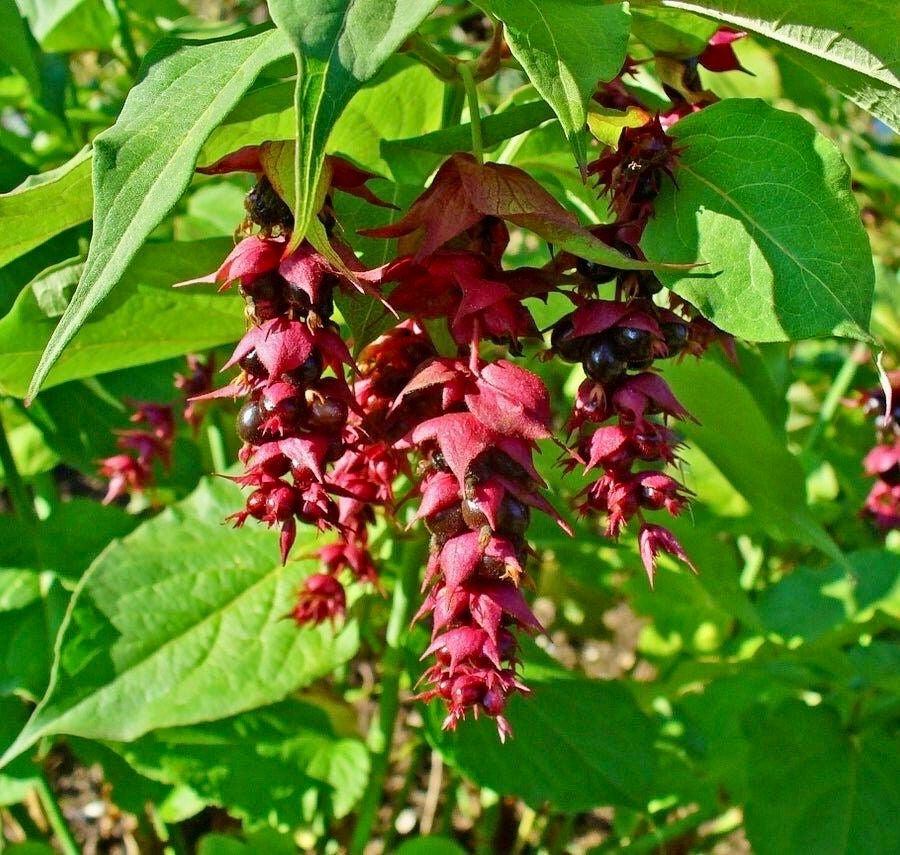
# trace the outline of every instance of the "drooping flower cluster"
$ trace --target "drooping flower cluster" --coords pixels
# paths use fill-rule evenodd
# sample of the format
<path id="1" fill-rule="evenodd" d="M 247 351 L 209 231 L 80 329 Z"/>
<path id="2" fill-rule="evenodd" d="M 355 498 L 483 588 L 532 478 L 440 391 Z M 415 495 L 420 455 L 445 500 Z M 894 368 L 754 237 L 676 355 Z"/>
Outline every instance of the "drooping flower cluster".
<path id="1" fill-rule="evenodd" d="M 864 469 L 867 475 L 876 479 L 865 501 L 863 514 L 873 520 L 878 527 L 885 531 L 900 528 L 900 371 L 895 371 L 887 375 L 891 393 L 890 410 L 888 406 L 888 397 L 884 389 L 879 387 L 861 393 L 857 402 L 865 414 L 874 420 L 878 439 L 876 446 L 869 452 L 863 462 Z"/>
<path id="2" fill-rule="evenodd" d="M 182 416 L 184 420 L 191 428 L 195 437 L 203 420 L 203 406 L 196 399 L 212 390 L 214 386 L 213 380 L 215 369 L 215 359 L 211 353 L 206 359 L 196 354 L 188 354 L 186 358 L 187 364 L 187 369 L 185 373 L 177 373 L 174 378 L 174 386 L 180 390 L 184 398 Z"/>
<path id="3" fill-rule="evenodd" d="M 504 360 L 481 365 L 475 356 L 470 361 L 435 359 L 422 368 L 398 399 L 397 407 L 413 406 L 437 413 L 410 430 L 408 441 L 421 454 L 425 467 L 420 489 L 422 499 L 415 518 L 424 520 L 432 539 L 425 584 L 428 594 L 416 618 L 432 615 L 432 641 L 425 655 L 435 655 L 436 661 L 422 677 L 430 686 L 420 697 L 441 697 L 449 709 L 444 726 L 452 729 L 469 711 L 494 717 L 502 739 L 511 732 L 503 714 L 509 695 L 527 690 L 516 674 L 518 644 L 513 630 L 539 631 L 540 627 L 520 592 L 529 548 L 525 539 L 531 507 L 549 513 L 568 529 L 540 492 L 543 483 L 532 462 L 535 440 L 549 437 L 551 413 L 548 392 L 538 377 Z"/>
<path id="4" fill-rule="evenodd" d="M 615 539 L 634 516 L 642 521 L 638 537 L 641 557 L 652 585 L 659 551 L 668 552 L 694 567 L 675 537 L 663 527 L 644 521 L 644 512 L 664 509 L 674 516 L 682 512 L 690 494 L 675 478 L 657 468 L 635 468 L 639 465 L 676 463 L 679 438 L 665 423 L 665 418 L 690 418 L 660 375 L 650 372 L 655 359 L 672 357 L 685 351 L 691 340 L 691 326 L 684 318 L 641 297 L 622 301 L 588 300 L 554 327 L 553 352 L 570 361 L 580 361 L 587 376 L 579 388 L 568 428 L 576 433 L 575 446 L 587 472 L 599 469 L 603 474 L 584 491 L 579 511 L 606 513 L 606 535 Z M 577 464 L 567 461 L 569 469 Z"/>
<path id="5" fill-rule="evenodd" d="M 122 452 L 99 461 L 99 475 L 109 479 L 108 488 L 102 504 L 108 504 L 120 497 L 142 493 L 154 483 L 154 462 L 158 461 L 167 470 L 171 463 L 171 451 L 175 435 L 175 422 L 171 406 L 147 402 L 134 403 L 135 411 L 129 419 L 132 423 L 143 424 L 144 428 L 118 431 L 117 445 Z"/>
<path id="6" fill-rule="evenodd" d="M 360 580 L 373 581 L 377 574 L 367 550 L 366 528 L 373 502 L 388 501 L 395 471 L 380 474 L 378 456 L 364 427 L 365 413 L 346 377 L 346 368 L 356 369 L 349 351 L 331 318 L 335 288 L 362 286 L 305 240 L 292 250 L 290 240 L 294 216 L 276 190 L 267 169 L 275 143 L 244 148 L 201 171 L 211 173 L 250 171 L 258 177 L 246 200 L 247 219 L 243 230 L 259 229 L 241 240 L 215 273 L 194 281 L 219 283 L 221 291 L 237 283 L 250 327 L 223 368 L 239 367 L 241 372 L 232 384 L 209 395 L 192 398 L 192 404 L 213 397 L 246 397 L 237 417 L 237 434 L 244 444 L 239 454 L 245 472 L 233 480 L 251 489 L 243 508 L 229 517 L 238 528 L 251 518 L 280 530 L 280 556 L 285 563 L 296 539 L 298 523 L 340 532 L 340 543 L 319 550 L 324 572 L 307 577 L 292 615 L 299 623 L 316 623 L 343 615 L 347 596 L 337 576 L 347 568 Z M 332 186 L 378 202 L 363 185 L 371 175 L 337 158 L 328 159 Z M 353 257 L 344 247 L 334 246 L 337 256 Z M 323 221 L 331 215 L 323 210 Z"/>

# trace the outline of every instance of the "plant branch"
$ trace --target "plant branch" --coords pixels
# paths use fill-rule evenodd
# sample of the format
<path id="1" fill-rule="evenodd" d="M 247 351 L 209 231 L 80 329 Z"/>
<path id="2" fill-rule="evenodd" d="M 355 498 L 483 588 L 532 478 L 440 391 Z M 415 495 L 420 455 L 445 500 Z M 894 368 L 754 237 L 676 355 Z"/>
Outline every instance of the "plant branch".
<path id="1" fill-rule="evenodd" d="M 473 153 L 479 163 L 483 163 L 483 142 L 479 104 L 477 88 L 471 68 L 466 64 L 460 64 L 459 73 L 465 88 L 467 102 L 469 111 Z"/>
<path id="2" fill-rule="evenodd" d="M 810 453 L 818 441 L 826 426 L 831 420 L 841 400 L 847 392 L 860 365 L 865 359 L 868 350 L 865 344 L 858 343 L 847 356 L 841 368 L 835 378 L 822 404 L 816 421 L 807 438 L 803 448 L 804 453 Z"/>
<path id="3" fill-rule="evenodd" d="M 386 632 L 386 648 L 383 661 L 382 688 L 378 712 L 372 723 L 367 740 L 371 754 L 371 766 L 368 784 L 362 799 L 358 817 L 349 848 L 350 855 L 361 855 L 371 836 L 383 794 L 399 707 L 399 690 L 403 667 L 403 645 L 412 615 L 422 558 L 422 544 L 417 540 L 407 542 L 403 551 L 403 558 L 395 584 L 391 609 Z"/>
<path id="4" fill-rule="evenodd" d="M 411 53 L 425 65 L 440 79 L 446 82 L 453 82 L 459 79 L 456 61 L 437 50 L 422 36 L 418 33 L 414 33 L 406 42 L 404 48 L 407 52 Z"/>
<path id="5" fill-rule="evenodd" d="M 41 775 L 35 782 L 35 789 L 46 817 L 64 855 L 79 855 L 79 848 L 61 811 L 58 803 L 45 777 Z"/>
<path id="6" fill-rule="evenodd" d="M 37 525 L 38 521 L 33 502 L 17 468 L 8 440 L 5 427 L 0 419 L 0 465 L 2 465 L 6 487 L 15 513 L 23 524 L 33 528 Z"/>

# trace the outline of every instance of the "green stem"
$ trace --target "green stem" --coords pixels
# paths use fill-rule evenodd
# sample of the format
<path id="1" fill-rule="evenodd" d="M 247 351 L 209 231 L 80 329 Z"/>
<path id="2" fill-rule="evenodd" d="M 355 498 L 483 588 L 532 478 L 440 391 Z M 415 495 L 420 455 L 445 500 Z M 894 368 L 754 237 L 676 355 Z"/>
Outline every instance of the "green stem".
<path id="1" fill-rule="evenodd" d="M 56 799 L 45 777 L 41 775 L 36 781 L 35 788 L 45 814 L 64 855 L 79 855 L 79 849 L 73 837 Z"/>
<path id="2" fill-rule="evenodd" d="M 384 791 L 398 711 L 400 682 L 403 670 L 403 644 L 413 612 L 420 568 L 422 563 L 421 542 L 409 541 L 405 546 L 402 564 L 396 580 L 386 634 L 386 646 L 382 667 L 382 686 L 378 712 L 372 722 L 367 740 L 371 754 L 371 766 L 368 784 L 362 799 L 358 817 L 349 848 L 350 855 L 361 855 L 370 839 Z"/>
<path id="3" fill-rule="evenodd" d="M 5 427 L 0 419 L 0 465 L 2 465 L 6 487 L 14 512 L 23 524 L 31 528 L 36 527 L 38 520 L 34 505 L 27 488 L 18 471 L 8 440 Z"/>
<path id="4" fill-rule="evenodd" d="M 458 82 L 447 82 L 444 88 L 442 104 L 441 129 L 446 129 L 458 125 L 461 117 L 463 105 L 465 104 L 466 96 L 464 87 Z"/>
<path id="5" fill-rule="evenodd" d="M 466 63 L 459 65 L 459 75 L 463 82 L 470 116 L 472 143 L 472 151 L 479 163 L 484 163 L 483 148 L 483 141 L 477 87 L 471 69 Z"/>
<path id="6" fill-rule="evenodd" d="M 449 82 L 458 80 L 458 67 L 456 62 L 436 49 L 422 36 L 418 33 L 414 33 L 406 42 L 406 49 L 410 52 L 433 72 L 439 79 Z"/>
<path id="7" fill-rule="evenodd" d="M 220 474 L 225 472 L 229 465 L 227 452 L 219 412 L 214 410 L 208 414 L 206 421 L 206 435 L 214 471 Z"/>
<path id="8" fill-rule="evenodd" d="M 127 18 L 127 13 L 122 0 L 113 0 L 112 4 L 115 10 L 122 47 L 124 51 L 129 72 L 133 78 L 137 78 L 140 67 L 140 59 L 137 53 L 135 45 Z"/>
<path id="9" fill-rule="evenodd" d="M 831 420 L 841 400 L 846 394 L 861 363 L 865 358 L 867 351 L 866 345 L 859 343 L 853 349 L 847 357 L 835 378 L 821 406 L 817 420 L 810 432 L 803 447 L 803 452 L 808 453 L 812 451 L 818 441 L 826 426 Z"/>

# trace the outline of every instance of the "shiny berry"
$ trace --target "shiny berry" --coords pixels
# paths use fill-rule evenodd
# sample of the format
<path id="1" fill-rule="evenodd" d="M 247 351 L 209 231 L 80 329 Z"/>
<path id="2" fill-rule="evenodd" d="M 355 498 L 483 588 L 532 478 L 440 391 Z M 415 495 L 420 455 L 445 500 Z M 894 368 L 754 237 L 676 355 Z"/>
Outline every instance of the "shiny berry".
<path id="1" fill-rule="evenodd" d="M 243 357 L 239 361 L 240 368 L 252 377 L 261 379 L 267 377 L 268 373 L 259 356 L 255 348 L 253 348 Z"/>
<path id="2" fill-rule="evenodd" d="M 506 703 L 506 699 L 502 693 L 494 690 L 487 690 L 481 701 L 481 705 L 487 715 L 494 717 L 501 714 L 504 710 Z"/>
<path id="3" fill-rule="evenodd" d="M 597 283 L 601 283 L 609 281 L 615 277 L 619 271 L 615 268 L 581 258 L 578 258 L 575 265 L 577 272 L 592 282 Z"/>
<path id="4" fill-rule="evenodd" d="M 465 532 L 467 528 L 459 504 L 455 504 L 431 514 L 425 521 L 426 528 L 433 536 L 438 547 L 442 546 L 448 540 Z"/>
<path id="5" fill-rule="evenodd" d="M 637 276 L 637 290 L 639 295 L 648 298 L 658 293 L 662 290 L 663 286 L 657 276 L 651 271 L 640 271 Z"/>
<path id="6" fill-rule="evenodd" d="M 621 377 L 626 368 L 625 362 L 619 359 L 611 343 L 605 338 L 594 338 L 584 358 L 582 365 L 587 376 L 592 380 L 601 384 L 607 384 Z"/>
<path id="7" fill-rule="evenodd" d="M 629 362 L 643 360 L 650 356 L 653 336 L 649 331 L 634 327 L 619 326 L 612 329 L 608 334 L 616 356 L 623 361 Z"/>
<path id="8" fill-rule="evenodd" d="M 275 488 L 270 492 L 266 502 L 266 508 L 269 516 L 279 521 L 287 520 L 295 514 L 300 504 L 299 495 L 294 488 L 285 485 Z"/>
<path id="9" fill-rule="evenodd" d="M 264 490 L 258 489 L 249 495 L 246 502 L 246 509 L 249 514 L 257 519 L 262 519 L 267 513 L 266 507 L 268 495 Z"/>
<path id="10" fill-rule="evenodd" d="M 243 405 L 237 416 L 237 433 L 241 440 L 252 445 L 257 445 L 265 441 L 265 434 L 262 427 L 268 417 L 259 402 L 251 400 Z"/>
<path id="11" fill-rule="evenodd" d="M 519 538 L 524 536 L 530 522 L 530 507 L 512 495 L 507 494 L 501 503 L 498 515 L 498 532 L 512 538 Z"/>
<path id="12" fill-rule="evenodd" d="M 313 396 L 309 404 L 309 409 L 306 422 L 309 429 L 313 431 L 331 432 L 341 429 L 345 423 L 348 415 L 348 407 L 346 403 L 338 398 Z"/>
<path id="13" fill-rule="evenodd" d="M 666 345 L 667 349 L 666 357 L 674 356 L 681 352 L 688 343 L 690 332 L 689 326 L 685 322 L 676 321 L 674 322 L 665 322 L 660 325 Z"/>
<path id="14" fill-rule="evenodd" d="M 555 353 L 564 360 L 570 362 L 579 362 L 583 357 L 588 341 L 586 337 L 571 338 L 574 328 L 572 316 L 568 315 L 560 319 L 553 327 L 551 333 L 551 345 Z"/>
<path id="15" fill-rule="evenodd" d="M 290 371 L 286 372 L 284 376 L 293 382 L 303 387 L 309 386 L 317 381 L 321 375 L 324 367 L 322 357 L 318 350 L 313 349 L 303 363 Z"/>

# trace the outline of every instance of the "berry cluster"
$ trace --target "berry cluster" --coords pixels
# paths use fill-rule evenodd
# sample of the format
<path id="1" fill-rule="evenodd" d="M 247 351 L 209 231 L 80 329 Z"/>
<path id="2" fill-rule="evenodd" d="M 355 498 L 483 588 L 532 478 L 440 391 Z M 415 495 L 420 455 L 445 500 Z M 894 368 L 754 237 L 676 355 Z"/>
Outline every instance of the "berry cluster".
<path id="1" fill-rule="evenodd" d="M 900 371 L 894 371 L 887 376 L 891 394 L 891 404 L 888 410 L 888 397 L 884 389 L 879 387 L 860 394 L 858 402 L 866 416 L 874 419 L 879 443 L 866 455 L 864 468 L 867 475 L 876 479 L 866 499 L 863 511 L 864 515 L 872 519 L 879 528 L 885 531 L 900 528 Z"/>
<path id="2" fill-rule="evenodd" d="M 108 504 L 120 497 L 142 493 L 154 483 L 154 462 L 159 461 L 166 470 L 171 465 L 171 451 L 175 435 L 175 423 L 172 408 L 167 405 L 144 402 L 134 404 L 135 411 L 128 420 L 134 423 L 143 423 L 147 428 L 118 431 L 117 445 L 123 452 L 99 461 L 99 474 L 110 481 L 102 504 Z"/>
<path id="3" fill-rule="evenodd" d="M 398 239 L 399 257 L 374 270 L 362 270 L 350 248 L 340 242 L 328 192 L 319 218 L 333 250 L 327 258 L 305 241 L 292 248 L 293 217 L 278 193 L 278 174 L 268 172 L 280 143 L 266 143 L 231 154 L 205 172 L 252 171 L 258 179 L 246 202 L 245 236 L 217 272 L 201 281 L 239 285 L 251 326 L 227 364 L 243 370 L 234 384 L 213 394 L 246 396 L 237 424 L 245 473 L 236 479 L 253 490 L 233 518 L 238 526 L 250 518 L 281 529 L 281 558 L 286 561 L 300 521 L 337 532 L 338 540 L 317 550 L 322 572 L 308 578 L 292 615 L 300 622 L 317 622 L 343 614 L 347 596 L 337 577 L 346 570 L 359 580 L 378 582 L 367 533 L 377 507 L 395 516 L 394 485 L 400 475 L 416 480 L 421 500 L 414 519 L 423 520 L 432 538 L 419 617 L 432 616 L 432 630 L 421 698 L 441 698 L 448 708 L 444 726 L 451 729 L 469 713 L 493 717 L 502 739 L 511 732 L 504 713 L 511 694 L 528 692 L 518 673 L 518 632 L 541 629 L 521 593 L 530 548 L 526 536 L 533 508 L 571 530 L 545 498 L 533 458 L 539 440 L 553 440 L 550 396 L 539 377 L 503 358 L 488 359 L 485 342 L 520 356 L 523 340 L 540 336 L 525 299 L 542 299 L 569 283 L 575 310 L 554 325 L 551 354 L 582 363 L 586 373 L 569 426 L 578 435 L 563 464 L 602 468 L 602 476 L 583 494 L 580 510 L 606 512 L 608 535 L 615 537 L 634 516 L 641 516 L 640 550 L 652 582 L 656 556 L 661 549 L 691 564 L 670 531 L 643 521 L 643 511 L 663 509 L 677 515 L 687 502 L 688 491 L 667 473 L 640 464 L 674 464 L 679 441 L 664 419 L 689 417 L 653 368 L 655 360 L 702 351 L 719 333 L 681 301 L 657 306 L 652 297 L 663 288 L 652 272 L 621 272 L 561 252 L 545 269 L 504 267 L 510 224 L 542 234 L 590 234 L 524 171 L 461 154 L 452 155 L 401 219 L 364 235 Z M 623 131 L 621 143 L 588 168 L 609 196 L 615 222 L 593 228 L 594 235 L 628 257 L 643 261 L 638 242 L 663 182 L 671 175 L 678 153 L 660 121 L 649 116 L 645 125 Z M 389 292 L 390 308 L 406 319 L 365 347 L 356 366 L 330 318 L 335 288 L 353 286 L 375 296 Z M 369 174 L 331 157 L 326 171 L 332 186 L 378 203 L 364 186 Z M 616 277 L 615 300 L 598 300 L 598 285 Z M 348 366 L 357 374 L 350 384 L 344 374 Z"/>
<path id="4" fill-rule="evenodd" d="M 146 429 L 118 431 L 117 445 L 124 452 L 99 461 L 99 474 L 109 479 L 108 489 L 103 501 L 107 505 L 122 496 L 140 494 L 154 484 L 154 461 L 159 461 L 165 470 L 169 470 L 176 427 L 172 406 L 156 403 L 142 402 L 133 404 L 135 411 L 130 418 L 130 422 L 145 423 Z M 209 391 L 212 387 L 213 360 L 211 356 L 206 360 L 194 354 L 188 354 L 186 374 L 176 373 L 173 384 L 184 394 L 183 417 L 195 433 L 202 420 L 202 413 L 190 399 Z"/>

